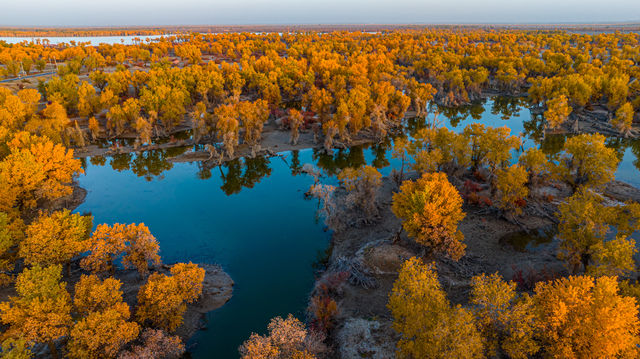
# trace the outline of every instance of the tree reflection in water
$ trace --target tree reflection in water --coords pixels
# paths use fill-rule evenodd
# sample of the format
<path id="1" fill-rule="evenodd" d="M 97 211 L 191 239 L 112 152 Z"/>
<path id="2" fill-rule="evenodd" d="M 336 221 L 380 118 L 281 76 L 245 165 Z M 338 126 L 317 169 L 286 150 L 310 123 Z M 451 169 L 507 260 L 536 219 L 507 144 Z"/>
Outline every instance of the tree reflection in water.
<path id="1" fill-rule="evenodd" d="M 264 177 L 271 175 L 270 158 L 265 156 L 257 156 L 253 158 L 241 158 L 229 161 L 219 167 L 222 183 L 221 190 L 227 195 L 239 193 L 244 188 L 251 188 Z"/>
<path id="2" fill-rule="evenodd" d="M 431 110 L 436 110 L 439 114 L 439 116 L 444 116 L 450 123 L 452 127 L 457 127 L 459 123 L 464 121 L 470 117 L 474 120 L 480 120 L 485 110 L 486 99 L 481 99 L 470 104 L 452 107 L 439 105 L 435 104 L 430 106 Z"/>
<path id="3" fill-rule="evenodd" d="M 512 117 L 517 116 L 522 109 L 526 102 L 525 98 L 518 97 L 502 96 L 498 96 L 493 98 L 493 102 L 491 108 L 491 113 L 494 115 L 499 115 L 502 120 L 508 120 Z"/>
<path id="4" fill-rule="evenodd" d="M 322 149 L 313 149 L 313 155 L 312 157 L 316 164 L 326 175 L 331 176 L 337 175 L 341 169 L 348 167 L 356 168 L 366 164 L 364 153 L 363 151 L 364 147 L 363 145 L 356 145 L 358 146 L 353 146 L 347 149 L 338 149 L 328 153 Z"/>
<path id="5" fill-rule="evenodd" d="M 328 153 L 320 149 L 312 149 L 312 161 L 328 176 L 334 176 L 347 167 L 357 167 L 367 164 L 364 151 L 369 149 L 371 154 L 369 164 L 377 168 L 383 168 L 390 165 L 389 160 L 393 143 L 392 138 L 403 137 L 412 137 L 418 130 L 427 127 L 427 120 L 423 117 L 409 119 L 404 122 L 403 128 L 390 135 L 382 142 L 370 145 L 359 145 L 344 149 L 337 149 Z M 467 124 L 461 123 L 470 118 L 481 123 L 485 122 L 490 125 L 496 125 L 496 115 L 502 120 L 517 119 L 527 102 L 525 98 L 505 97 L 496 97 L 488 104 L 485 99 L 466 106 L 446 107 L 433 104 L 429 106 L 431 117 L 437 110 L 442 124 L 459 131 Z M 163 172 L 173 168 L 173 163 L 167 159 L 186 152 L 190 147 L 183 146 L 160 150 L 143 151 L 138 153 L 118 154 L 111 157 L 95 156 L 89 158 L 88 162 L 95 166 L 105 166 L 109 159 L 109 165 L 116 171 L 130 170 L 138 176 L 150 181 L 156 178 L 162 178 Z M 244 188 L 251 188 L 263 178 L 271 174 L 270 158 L 262 156 L 251 158 L 242 158 L 233 160 L 218 166 L 222 183 L 221 189 L 228 195 L 238 193 Z M 523 136 L 529 140 L 528 145 L 538 146 L 553 161 L 561 151 L 568 135 L 557 133 L 545 133 L 544 117 L 540 114 L 530 114 L 529 118 L 522 117 Z M 607 146 L 615 149 L 619 158 L 623 158 L 625 152 L 629 147 L 635 158 L 632 166 L 640 171 L 640 141 L 615 137 L 609 137 L 606 142 Z M 302 173 L 302 164 L 300 160 L 300 152 L 296 150 L 282 156 L 294 176 Z M 197 178 L 204 180 L 212 178 L 213 168 L 205 162 L 198 162 Z M 203 145 L 192 147 L 196 150 L 204 150 Z M 486 116 L 485 110 L 490 110 L 492 116 Z M 185 131 L 180 137 L 186 137 L 190 134 Z M 87 159 L 83 160 L 83 168 L 87 166 Z"/>

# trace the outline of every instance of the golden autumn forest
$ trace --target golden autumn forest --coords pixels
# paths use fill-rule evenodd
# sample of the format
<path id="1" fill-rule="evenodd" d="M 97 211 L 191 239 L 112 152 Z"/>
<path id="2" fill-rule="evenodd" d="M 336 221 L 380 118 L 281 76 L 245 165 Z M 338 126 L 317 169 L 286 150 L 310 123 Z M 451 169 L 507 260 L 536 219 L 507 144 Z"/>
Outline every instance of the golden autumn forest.
<path id="1" fill-rule="evenodd" d="M 636 140 L 640 134 L 640 34 L 636 31 L 598 31 L 569 29 L 454 26 L 372 26 L 365 31 L 327 27 L 256 32 L 241 28 L 209 34 L 206 28 L 1 28 L 0 50 L 0 358 L 181 358 L 200 345 L 191 340 L 204 314 L 233 304 L 230 280 L 221 267 L 194 260 L 163 262 L 159 236 L 141 220 L 97 224 L 92 213 L 76 211 L 86 193 L 77 180 L 90 165 L 104 165 L 106 157 L 144 158 L 142 154 L 184 148 L 172 161 L 193 162 L 209 170 L 229 163 L 309 149 L 326 156 L 358 146 L 385 144 L 396 166 L 386 173 L 376 164 L 343 165 L 331 173 L 320 164 L 299 166 L 312 184 L 299 196 L 315 202 L 314 212 L 330 235 L 327 253 L 314 273 L 314 284 L 306 288 L 304 310 L 291 309 L 245 334 L 234 356 L 244 358 L 640 358 L 640 289 L 636 234 L 640 229 L 640 190 L 615 178 L 622 155 L 611 142 Z M 465 111 L 476 120 L 473 104 L 498 96 L 519 105 L 538 119 L 541 138 L 564 138 L 552 151 L 544 146 L 525 146 L 525 136 L 508 128 L 471 121 L 456 129 L 445 124 L 456 111 Z M 506 234 L 533 235 L 543 228 L 550 233 L 546 250 L 518 250 L 501 243 Z M 133 159 L 122 166 L 157 176 L 172 165 L 150 169 Z M 79 40 L 92 36 L 129 36 L 131 42 L 96 43 Z M 70 41 L 55 43 L 46 39 L 9 41 L 11 37 L 70 36 Z M 261 179 L 252 179 L 248 163 L 239 186 L 251 187 Z M 252 206 L 268 206 L 256 197 Z"/>

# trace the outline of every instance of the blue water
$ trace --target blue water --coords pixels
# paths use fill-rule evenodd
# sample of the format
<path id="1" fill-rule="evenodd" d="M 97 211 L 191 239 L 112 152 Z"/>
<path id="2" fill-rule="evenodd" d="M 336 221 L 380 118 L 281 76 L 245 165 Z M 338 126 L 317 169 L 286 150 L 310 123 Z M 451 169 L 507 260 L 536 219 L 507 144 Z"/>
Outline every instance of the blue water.
<path id="1" fill-rule="evenodd" d="M 228 196 L 219 188 L 225 184 L 217 168 L 210 179 L 202 180 L 197 176 L 198 168 L 195 164 L 176 164 L 169 170 L 149 181 L 130 170 L 118 172 L 107 166 L 102 167 L 88 164 L 85 175 L 80 177 L 80 185 L 88 190 L 87 199 L 76 211 L 89 211 L 95 216 L 95 223 L 144 222 L 160 242 L 162 259 L 167 263 L 189 261 L 220 264 L 236 283 L 231 301 L 209 317 L 209 329 L 194 339 L 199 343 L 194 352 L 194 357 L 208 357 L 215 352 L 218 358 L 237 357 L 236 347 L 253 331 L 262 332 L 271 317 L 292 312 L 301 316 L 314 279 L 312 265 L 320 252 L 327 247 L 328 235 L 315 217 L 316 202 L 303 199 L 303 194 L 313 182 L 307 175 L 292 176 L 289 168 L 280 158 L 272 158 L 269 164 L 270 175 L 263 178 L 251 188 L 245 188 L 238 193 Z M 310 161 L 310 150 L 300 156 L 306 161 Z"/>
<path id="2" fill-rule="evenodd" d="M 86 200 L 76 211 L 93 213 L 96 223 L 116 223 L 144 222 L 160 242 L 162 258 L 167 263 L 186 261 L 220 264 L 235 282 L 233 297 L 226 305 L 208 315 L 208 329 L 197 334 L 189 344 L 193 358 L 237 358 L 237 347 L 253 332 L 264 333 L 270 318 L 292 313 L 303 320 L 308 294 L 313 286 L 315 269 L 328 246 L 329 235 L 316 215 L 318 201 L 305 199 L 304 193 L 314 181 L 310 176 L 299 172 L 304 163 L 313 163 L 324 171 L 323 183 L 336 183 L 335 175 L 341 168 L 371 164 L 380 168 L 385 175 L 401 163 L 390 156 L 390 141 L 376 146 L 359 146 L 346 150 L 336 150 L 331 157 L 314 150 L 282 153 L 283 157 L 247 159 L 237 160 L 209 170 L 203 169 L 195 163 L 170 164 L 165 158 L 185 150 L 147 152 L 137 156 L 122 155 L 112 158 L 94 158 L 85 162 L 86 174 L 79 177 L 80 185 L 88 190 Z M 542 136 L 541 120 L 519 105 L 517 100 L 497 99 L 472 106 L 440 112 L 445 125 L 460 132 L 468 123 L 479 122 L 492 126 L 510 126 L 512 134 L 525 133 L 526 139 L 523 148 L 540 145 L 550 156 L 561 150 L 565 136 Z M 608 143 L 617 148 L 623 159 L 616 174 L 620 179 L 640 186 L 633 148 L 640 148 L 637 142 L 610 139 Z M 407 127 L 408 134 L 421 125 L 411 120 Z"/>

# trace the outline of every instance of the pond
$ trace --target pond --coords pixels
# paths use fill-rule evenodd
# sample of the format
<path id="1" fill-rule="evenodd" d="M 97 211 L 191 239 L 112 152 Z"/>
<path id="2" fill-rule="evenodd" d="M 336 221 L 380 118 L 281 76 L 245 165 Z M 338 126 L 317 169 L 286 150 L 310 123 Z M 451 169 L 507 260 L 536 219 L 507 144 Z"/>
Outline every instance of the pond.
<path id="1" fill-rule="evenodd" d="M 183 261 L 220 264 L 235 282 L 233 297 L 226 305 L 208 315 L 208 329 L 200 332 L 193 338 L 190 352 L 193 358 L 237 358 L 237 347 L 253 332 L 264 333 L 270 318 L 291 313 L 304 320 L 307 297 L 313 285 L 315 272 L 328 246 L 330 235 L 317 217 L 318 201 L 303 198 L 314 179 L 300 171 L 304 163 L 312 163 L 324 171 L 323 183 L 336 183 L 335 174 L 343 167 L 370 164 L 376 166 L 386 175 L 401 163 L 390 155 L 391 140 L 375 146 L 358 146 L 326 155 L 312 149 L 280 153 L 282 157 L 241 159 L 229 162 L 219 167 L 207 169 L 196 163 L 171 163 L 166 159 L 188 150 L 183 148 L 145 152 L 138 155 L 120 155 L 110 158 L 96 157 L 84 161 L 86 174 L 79 177 L 80 185 L 88 190 L 86 200 L 76 211 L 93 213 L 96 223 L 116 223 L 144 222 L 158 239 L 164 263 Z M 474 105 L 452 109 L 440 109 L 444 125 L 460 130 L 470 123 L 479 122 L 493 126 L 509 126 L 514 134 L 523 133 L 527 139 L 523 147 L 540 146 L 549 154 L 557 153 L 562 147 L 564 136 L 543 136 L 540 117 L 531 114 L 517 98 L 495 98 Z M 616 148 L 622 160 L 617 173 L 619 179 L 640 186 L 636 165 L 640 147 L 636 141 L 609 139 L 608 144 Z M 410 120 L 406 126 L 408 135 L 421 126 L 417 120 Z"/>

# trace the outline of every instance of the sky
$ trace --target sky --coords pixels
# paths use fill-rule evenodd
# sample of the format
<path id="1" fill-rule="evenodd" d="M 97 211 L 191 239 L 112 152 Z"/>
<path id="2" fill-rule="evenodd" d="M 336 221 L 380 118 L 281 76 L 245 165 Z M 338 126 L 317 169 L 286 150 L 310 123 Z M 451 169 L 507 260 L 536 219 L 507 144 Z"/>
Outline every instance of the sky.
<path id="1" fill-rule="evenodd" d="M 381 24 L 417 23 L 421 24 L 466 23 L 577 23 L 640 22 L 640 0 L 415 0 L 191 0 L 4 0 L 0 16 L 0 26 L 61 26 L 202 25 L 265 24 Z"/>

